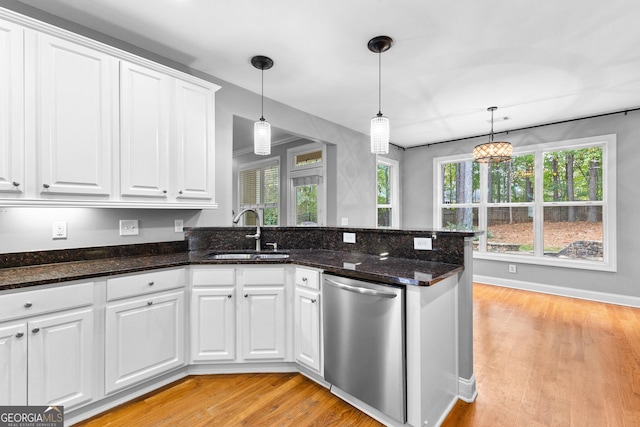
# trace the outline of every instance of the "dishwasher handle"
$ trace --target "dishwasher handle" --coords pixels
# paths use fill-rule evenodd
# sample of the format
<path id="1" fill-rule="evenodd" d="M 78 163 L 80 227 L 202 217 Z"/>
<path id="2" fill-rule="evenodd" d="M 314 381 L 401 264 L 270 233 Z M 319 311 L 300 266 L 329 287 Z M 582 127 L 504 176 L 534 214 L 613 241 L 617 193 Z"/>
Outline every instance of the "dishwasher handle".
<path id="1" fill-rule="evenodd" d="M 337 282 L 327 278 L 324 278 L 325 282 L 337 288 L 356 293 L 367 295 L 380 297 L 385 298 L 394 298 L 398 295 L 395 293 L 378 291 L 373 289 L 360 287 L 349 285 L 342 283 Z"/>

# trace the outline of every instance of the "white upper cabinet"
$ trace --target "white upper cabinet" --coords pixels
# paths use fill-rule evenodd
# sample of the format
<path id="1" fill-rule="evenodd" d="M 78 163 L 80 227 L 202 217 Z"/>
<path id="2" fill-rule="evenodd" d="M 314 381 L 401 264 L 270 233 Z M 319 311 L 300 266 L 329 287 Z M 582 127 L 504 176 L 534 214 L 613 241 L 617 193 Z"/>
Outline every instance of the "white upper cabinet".
<path id="1" fill-rule="evenodd" d="M 175 79 L 175 141 L 177 149 L 175 156 L 175 179 L 177 186 L 177 199 L 214 199 L 214 170 L 213 166 L 215 161 L 214 138 L 214 92 L 212 88 L 185 81 L 180 79 Z"/>
<path id="2" fill-rule="evenodd" d="M 36 117 L 29 117 L 28 128 L 35 128 L 36 149 L 39 153 L 39 168 L 38 191 L 43 198 L 53 194 L 110 196 L 112 167 L 111 152 L 115 137 L 114 126 L 114 109 L 117 99 L 116 90 L 118 61 L 111 56 L 79 44 L 41 33 L 35 33 L 36 43 L 27 43 L 27 68 L 33 75 L 32 82 L 35 99 L 35 110 L 30 110 Z"/>
<path id="3" fill-rule="evenodd" d="M 126 196 L 141 196 L 161 198 L 167 198 L 169 178 L 169 138 L 170 76 L 122 60 L 120 77 L 121 133 L 121 195 Z"/>
<path id="4" fill-rule="evenodd" d="M 0 20 L 0 72 L 0 193 L 3 193 L 1 197 L 20 197 L 24 191 L 24 138 L 23 133 L 24 121 L 23 104 L 23 78 L 24 74 L 23 67 L 23 44 L 24 30 L 21 26 Z"/>
<path id="5" fill-rule="evenodd" d="M 215 93 L 220 87 L 214 84 L 98 42 L 0 8 L 0 205 L 71 206 L 199 209 L 215 207 Z"/>

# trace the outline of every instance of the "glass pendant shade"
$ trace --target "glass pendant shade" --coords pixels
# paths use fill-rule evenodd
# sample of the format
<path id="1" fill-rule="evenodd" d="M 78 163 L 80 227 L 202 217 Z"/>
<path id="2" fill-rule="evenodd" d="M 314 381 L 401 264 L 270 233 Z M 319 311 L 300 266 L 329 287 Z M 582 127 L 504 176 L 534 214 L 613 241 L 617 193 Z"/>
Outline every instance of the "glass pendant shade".
<path id="1" fill-rule="evenodd" d="M 474 160 L 479 163 L 497 163 L 510 160 L 513 148 L 510 142 L 491 141 L 489 142 L 475 146 L 473 153 Z"/>
<path id="2" fill-rule="evenodd" d="M 261 117 L 260 120 L 254 123 L 254 153 L 257 155 L 269 155 L 271 152 L 271 128 L 270 123 Z"/>
<path id="3" fill-rule="evenodd" d="M 371 152 L 374 154 L 387 154 L 389 150 L 389 144 L 390 126 L 388 118 L 379 113 L 371 119 L 370 135 L 371 147 Z"/>

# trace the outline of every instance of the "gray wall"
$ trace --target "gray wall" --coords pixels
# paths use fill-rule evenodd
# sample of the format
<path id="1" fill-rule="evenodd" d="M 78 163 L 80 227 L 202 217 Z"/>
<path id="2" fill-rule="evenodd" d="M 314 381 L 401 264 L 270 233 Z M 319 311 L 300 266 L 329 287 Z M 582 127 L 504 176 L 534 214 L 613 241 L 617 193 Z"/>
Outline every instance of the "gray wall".
<path id="1" fill-rule="evenodd" d="M 640 138 L 640 112 L 634 111 L 627 115 L 619 114 L 516 132 L 511 132 L 506 136 L 502 133 L 498 139 L 506 139 L 516 147 L 539 143 L 610 134 L 617 134 L 617 194 L 617 255 L 618 267 L 616 273 L 590 271 L 575 269 L 518 264 L 518 274 L 509 274 L 506 262 L 474 259 L 474 274 L 496 278 L 503 281 L 514 280 L 554 286 L 640 297 L 640 247 L 635 239 L 638 235 L 638 213 L 640 209 L 640 187 L 638 183 L 638 171 L 640 156 L 638 145 Z M 431 227 L 433 220 L 433 157 L 470 153 L 475 145 L 488 139 L 484 137 L 475 140 L 461 141 L 406 150 L 403 168 L 404 197 L 402 210 L 404 227 Z"/>
<path id="2" fill-rule="evenodd" d="M 180 240 L 182 236 L 173 232 L 173 220 L 177 218 L 176 212 L 168 210 L 138 210 L 135 214 L 142 224 L 153 224 L 153 230 L 143 233 L 134 243 L 132 238 L 123 238 L 118 235 L 117 219 L 135 219 L 128 211 L 107 209 L 83 209 L 54 213 L 48 208 L 23 209 L 2 207 L 0 200 L 0 253 L 10 252 L 163 241 Z M 369 153 L 369 137 L 328 121 L 265 98 L 264 108 L 272 125 L 310 140 L 334 144 L 330 154 L 337 159 L 335 181 L 329 183 L 329 188 L 334 190 L 336 204 L 328 214 L 328 225 L 334 225 L 337 218 L 348 217 L 350 226 L 375 227 L 375 156 Z M 148 52 L 75 24 L 50 15 L 15 1 L 3 1 L 1 6 L 89 37 L 141 56 L 214 82 L 222 87 L 216 94 L 216 198 L 219 208 L 214 210 L 193 211 L 182 215 L 187 226 L 230 226 L 232 207 L 232 164 L 233 116 L 250 117 L 260 117 L 260 96 L 256 94 L 164 58 L 161 46 L 156 53 Z M 53 241 L 49 230 L 52 217 L 69 217 L 69 239 Z M 370 112 L 364 111 L 362 120 L 369 120 Z M 82 229 L 82 239 L 72 231 Z"/>

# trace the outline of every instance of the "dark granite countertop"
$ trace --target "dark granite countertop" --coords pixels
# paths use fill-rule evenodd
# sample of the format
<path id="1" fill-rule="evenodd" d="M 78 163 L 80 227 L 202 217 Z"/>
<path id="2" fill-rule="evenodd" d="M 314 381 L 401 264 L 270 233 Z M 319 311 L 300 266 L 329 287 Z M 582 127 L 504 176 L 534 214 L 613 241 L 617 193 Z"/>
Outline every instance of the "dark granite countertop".
<path id="1" fill-rule="evenodd" d="M 297 264 L 317 268 L 333 274 L 396 285 L 410 285 L 429 286 L 461 271 L 465 268 L 460 265 L 400 258 L 386 257 L 349 252 L 326 250 L 291 250 L 289 258 L 274 260 L 213 260 L 208 256 L 212 251 L 197 251 L 158 255 L 108 258 L 83 261 L 63 262 L 48 264 L 0 269 L 0 291 L 75 280 L 82 280 L 105 276 L 132 273 L 164 268 L 189 265 L 248 264 Z"/>

